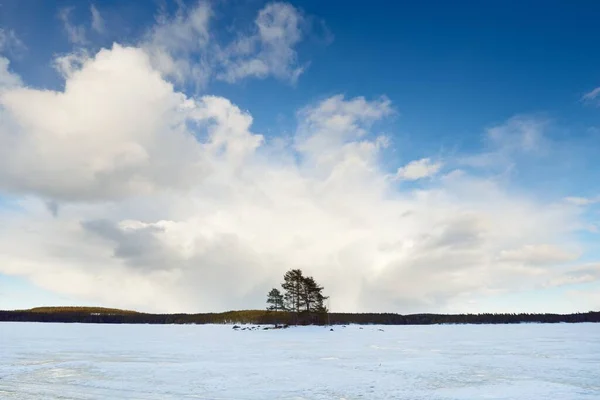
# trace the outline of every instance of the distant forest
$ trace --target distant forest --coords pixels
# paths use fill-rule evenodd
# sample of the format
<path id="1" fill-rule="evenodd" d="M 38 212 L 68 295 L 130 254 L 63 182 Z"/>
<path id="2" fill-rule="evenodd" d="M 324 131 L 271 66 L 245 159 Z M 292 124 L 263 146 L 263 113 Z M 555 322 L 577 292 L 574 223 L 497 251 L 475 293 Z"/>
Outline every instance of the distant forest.
<path id="1" fill-rule="evenodd" d="M 16 311 L 0 311 L 0 321 L 27 322 L 93 323 L 128 324 L 275 324 L 313 323 L 337 325 L 356 324 L 404 325 L 456 324 L 503 324 L 526 323 L 567 323 L 600 322 L 600 312 L 593 312 L 569 314 L 456 314 L 452 315 L 434 314 L 419 314 L 403 315 L 391 313 L 322 313 L 319 321 L 297 321 L 295 313 L 286 311 L 257 310 L 233 311 L 217 313 L 183 314 L 153 314 L 114 309 L 82 307 L 45 307 Z"/>

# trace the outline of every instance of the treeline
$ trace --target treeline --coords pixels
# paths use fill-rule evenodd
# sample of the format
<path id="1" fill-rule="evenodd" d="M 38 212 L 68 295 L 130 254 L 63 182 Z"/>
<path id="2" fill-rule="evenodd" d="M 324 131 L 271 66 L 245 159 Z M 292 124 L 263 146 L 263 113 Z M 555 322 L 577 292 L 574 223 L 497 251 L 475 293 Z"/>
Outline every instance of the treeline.
<path id="1" fill-rule="evenodd" d="M 27 311 L 42 313 L 57 313 L 76 312 L 80 312 L 108 314 L 138 314 L 139 312 L 135 311 L 119 309 L 112 308 L 98 307 L 72 306 L 62 306 L 58 307 L 39 307 L 33 308 Z"/>
<path id="2" fill-rule="evenodd" d="M 332 313 L 329 315 L 330 323 L 335 325 L 348 324 L 369 324 L 392 325 L 422 325 L 445 324 L 507 324 L 530 323 L 567 323 L 600 322 L 600 312 L 590 312 L 584 313 L 562 314 L 501 313 L 461 314 L 415 314 L 403 315 L 391 313 L 374 314 L 372 313 Z"/>
<path id="3" fill-rule="evenodd" d="M 0 311 L 0 321 L 27 322 L 93 323 L 126 324 L 279 324 L 292 324 L 297 322 L 295 312 L 281 311 L 257 310 L 233 311 L 218 313 L 184 314 L 157 314 L 139 313 L 112 309 L 80 308 L 75 307 L 66 309 L 62 308 L 45 308 L 44 312 L 31 310 L 13 311 Z M 405 315 L 389 313 L 329 313 L 322 317 L 327 319 L 319 322 L 335 325 L 359 324 L 396 325 L 466 324 L 504 324 L 527 323 L 565 323 L 600 322 L 600 312 L 588 312 L 586 313 L 564 314 L 457 314 L 450 315 L 438 314 L 417 314 Z M 302 324 L 315 322 L 308 322 L 298 321 Z"/>

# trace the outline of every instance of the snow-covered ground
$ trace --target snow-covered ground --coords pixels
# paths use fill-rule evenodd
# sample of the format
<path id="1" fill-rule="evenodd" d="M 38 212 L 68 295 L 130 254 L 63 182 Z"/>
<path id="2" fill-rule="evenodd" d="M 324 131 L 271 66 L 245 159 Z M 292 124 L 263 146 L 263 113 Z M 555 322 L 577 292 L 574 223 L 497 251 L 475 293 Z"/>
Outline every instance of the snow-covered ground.
<path id="1" fill-rule="evenodd" d="M 449 326 L 349 326 L 345 328 L 302 327 L 284 330 L 252 331 L 233 331 L 230 326 L 200 325 L 115 325 L 0 323 L 0 399 L 300 399 L 576 399 L 600 399 L 600 324 Z"/>

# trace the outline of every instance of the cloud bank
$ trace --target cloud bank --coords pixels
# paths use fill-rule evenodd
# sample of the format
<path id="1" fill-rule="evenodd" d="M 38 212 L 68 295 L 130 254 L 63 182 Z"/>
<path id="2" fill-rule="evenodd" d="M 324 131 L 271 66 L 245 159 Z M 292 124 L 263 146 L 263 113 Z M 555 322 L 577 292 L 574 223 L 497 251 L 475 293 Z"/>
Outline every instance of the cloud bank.
<path id="1" fill-rule="evenodd" d="M 263 307 L 265 293 L 279 282 L 286 269 L 301 268 L 325 286 L 335 311 L 388 311 L 407 312 L 459 310 L 485 296 L 600 280 L 600 269 L 577 261 L 582 251 L 574 235 L 582 227 L 581 208 L 565 201 L 547 202 L 513 190 L 494 176 L 451 169 L 460 162 L 444 161 L 449 170 L 442 174 L 442 164 L 430 158 L 412 160 L 393 174 L 383 168 L 381 159 L 395 143 L 373 127 L 396 112 L 389 99 L 336 95 L 298 109 L 296 129 L 289 144 L 270 141 L 252 129 L 253 117 L 224 97 L 187 94 L 176 88 L 180 79 L 202 73 L 229 81 L 267 73 L 292 81 L 299 72 L 292 47 L 300 39 L 297 10 L 275 2 L 258 13 L 255 32 L 224 49 L 218 74 L 189 61 L 189 52 L 209 45 L 210 9 L 201 6 L 159 23 L 139 46 L 114 45 L 90 55 L 76 55 L 62 59 L 65 85 L 61 92 L 27 87 L 0 62 L 0 191 L 18 198 L 19 211 L 0 214 L 0 273 L 22 276 L 45 289 L 103 305 L 154 311 L 191 312 Z M 488 132 L 497 153 L 508 147 L 505 137 L 529 150 L 543 138 L 542 124 L 512 119 Z M 414 181 L 415 186 L 406 187 L 400 181 Z"/>

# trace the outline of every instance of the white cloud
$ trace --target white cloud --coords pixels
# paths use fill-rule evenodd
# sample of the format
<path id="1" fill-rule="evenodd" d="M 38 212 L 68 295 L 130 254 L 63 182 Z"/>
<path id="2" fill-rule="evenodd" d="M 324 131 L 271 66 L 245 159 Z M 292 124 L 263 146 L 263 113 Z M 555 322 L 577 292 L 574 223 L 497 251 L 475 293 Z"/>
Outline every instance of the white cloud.
<path id="1" fill-rule="evenodd" d="M 225 67 L 216 77 L 229 82 L 234 82 L 247 77 L 264 78 L 271 75 L 283 80 L 287 80 L 294 83 L 304 71 L 305 67 L 298 64 L 296 51 L 294 47 L 302 40 L 302 33 L 301 26 L 303 22 L 303 17 L 299 11 L 291 5 L 286 3 L 269 3 L 259 13 L 255 21 L 256 31 L 253 35 L 242 37 L 224 49 L 221 54 L 221 61 Z"/>
<path id="2" fill-rule="evenodd" d="M 175 81 L 180 84 L 190 81 L 199 86 L 205 85 L 212 72 L 207 49 L 210 39 L 209 25 L 213 12 L 208 2 L 198 2 L 196 6 L 190 9 L 180 6 L 176 14 L 171 17 L 165 14 L 159 14 L 156 25 L 148 32 L 143 46 L 150 56 L 153 64 L 164 76 Z M 192 55 L 198 60 L 191 61 Z"/>
<path id="3" fill-rule="evenodd" d="M 316 105 L 307 107 L 298 112 L 299 126 L 295 142 L 296 149 L 303 154 L 313 158 L 326 159 L 334 157 L 349 147 L 358 145 L 362 142 L 356 140 L 365 137 L 372 123 L 385 117 L 393 112 L 390 100 L 384 97 L 374 101 L 368 101 L 363 97 L 357 97 L 347 101 L 343 95 L 336 95 L 322 101 Z"/>
<path id="4" fill-rule="evenodd" d="M 72 23 L 70 19 L 72 8 L 63 8 L 59 13 L 59 18 L 62 22 L 66 33 L 69 40 L 72 44 L 79 45 L 84 45 L 88 43 L 85 32 L 85 27 L 82 25 L 76 25 Z"/>
<path id="5" fill-rule="evenodd" d="M 429 158 L 423 158 L 423 159 L 412 161 L 405 166 L 398 169 L 396 175 L 396 179 L 405 180 L 416 180 L 424 178 L 431 177 L 438 173 L 442 167 L 442 162 L 434 162 Z"/>
<path id="6" fill-rule="evenodd" d="M 204 88 L 212 78 L 233 83 L 246 78 L 254 78 L 263 79 L 271 76 L 294 84 L 309 64 L 299 64 L 296 48 L 310 27 L 301 12 L 290 4 L 277 2 L 269 3 L 259 10 L 252 29 L 247 33 L 240 33 L 228 41 L 222 41 L 211 29 L 211 22 L 215 13 L 209 1 L 199 1 L 189 6 L 179 2 L 177 10 L 172 16 L 164 11 L 156 17 L 156 22 L 146 33 L 140 41 L 140 46 L 149 56 L 153 67 L 161 73 L 163 77 L 181 87 L 191 84 L 198 90 Z M 88 44 L 85 25 L 73 24 L 71 17 L 73 8 L 65 8 L 60 11 L 59 16 L 70 42 L 81 47 Z M 90 10 L 92 20 L 91 29 L 99 33 L 105 33 L 105 21 L 96 6 L 92 3 Z M 0 45 L 3 37 L 0 30 Z"/>
<path id="7" fill-rule="evenodd" d="M 19 87 L 7 90 L 0 96 L 0 186 L 4 192 L 30 195 L 20 199 L 20 213 L 4 214 L 0 232 L 0 272 L 23 276 L 42 287 L 87 302 L 146 310 L 171 311 L 203 311 L 261 307 L 266 291 L 280 282 L 281 276 L 288 268 L 303 268 L 325 286 L 335 310 L 439 311 L 488 294 L 528 289 L 581 275 L 571 248 L 579 248 L 571 233 L 580 224 L 580 210 L 567 204 L 549 204 L 512 193 L 492 179 L 472 176 L 465 172 L 435 181 L 429 189 L 398 190 L 379 163 L 380 154 L 391 142 L 373 131 L 373 124 L 394 112 L 388 99 L 345 98 L 339 94 L 298 111 L 298 127 L 290 146 L 273 146 L 260 135 L 252 132 L 252 116 L 225 99 L 217 96 L 189 97 L 175 90 L 152 65 L 144 50 L 116 45 L 68 66 L 64 92 L 55 92 Z"/>
<path id="8" fill-rule="evenodd" d="M 5 90 L 14 88 L 23 84 L 19 76 L 10 70 L 10 60 L 2 55 L 5 54 L 19 52 L 26 48 L 25 46 L 17 36 L 14 31 L 0 28 L 0 94 Z"/>
<path id="9" fill-rule="evenodd" d="M 54 66 L 59 73 L 65 78 L 72 76 L 75 72 L 79 71 L 83 66 L 90 58 L 88 52 L 83 49 L 78 49 L 80 50 L 74 52 L 63 55 L 57 56 L 54 60 Z"/>
<path id="10" fill-rule="evenodd" d="M 185 187 L 204 171 L 203 161 L 200 157 L 200 146 L 186 130 L 185 125 L 196 105 L 177 92 L 152 69 L 145 53 L 138 49 L 115 45 L 112 50 L 102 50 L 93 59 L 83 60 L 81 69 L 68 71 L 64 93 L 24 88 L 17 88 L 0 95 L 0 111 L 3 115 L 0 132 L 0 185 L 15 192 L 34 193 L 60 200 L 117 198 L 131 194 L 151 193 L 163 187 Z"/>
<path id="11" fill-rule="evenodd" d="M 392 200 L 386 198 L 385 189 L 370 181 L 348 176 L 344 179 L 345 186 L 312 177 L 296 165 L 255 159 L 242 172 L 220 167 L 188 196 L 165 195 L 146 199 L 134 199 L 111 206 L 70 205 L 58 218 L 51 218 L 43 208 L 32 203 L 22 205 L 29 211 L 26 218 L 11 217 L 0 231 L 0 263 L 3 272 L 24 275 L 48 289 L 104 304 L 156 310 L 181 311 L 213 310 L 261 306 L 265 290 L 279 282 L 280 276 L 287 268 L 300 267 L 317 276 L 325 285 L 336 309 L 417 311 L 443 308 L 459 295 L 484 293 L 489 290 L 510 290 L 527 287 L 561 277 L 550 270 L 539 270 L 539 256 L 532 265 L 527 258 L 500 260 L 493 256 L 532 238 L 543 240 L 564 235 L 565 219 L 571 218 L 566 211 L 549 209 L 504 195 L 493 185 L 480 197 L 472 195 L 473 184 L 481 189 L 487 185 L 468 179 L 434 191 L 405 193 Z"/>
<path id="12" fill-rule="evenodd" d="M 305 69 L 306 65 L 300 65 L 295 47 L 302 39 L 304 31 L 304 17 L 296 8 L 286 3 L 270 3 L 260 10 L 254 22 L 254 29 L 248 34 L 239 34 L 230 43 L 222 43 L 211 33 L 210 24 L 214 12 L 209 3 L 201 1 L 191 8 L 181 5 L 174 16 L 161 14 L 156 24 L 147 34 L 143 46 L 150 55 L 154 66 L 166 77 L 180 84 L 191 82 L 198 88 L 205 86 L 209 79 L 214 78 L 232 83 L 247 78 L 256 78 L 263 79 L 270 76 L 294 83 Z"/>
<path id="13" fill-rule="evenodd" d="M 0 56 L 0 96 L 3 91 L 17 87 L 18 87 L 22 84 L 21 80 L 19 76 L 10 71 L 10 62 L 7 58 Z"/>
<path id="14" fill-rule="evenodd" d="M 98 33 L 102 35 L 105 31 L 105 23 L 103 18 L 101 14 L 94 4 L 91 4 L 90 8 L 90 12 L 92 17 L 92 29 Z"/>

